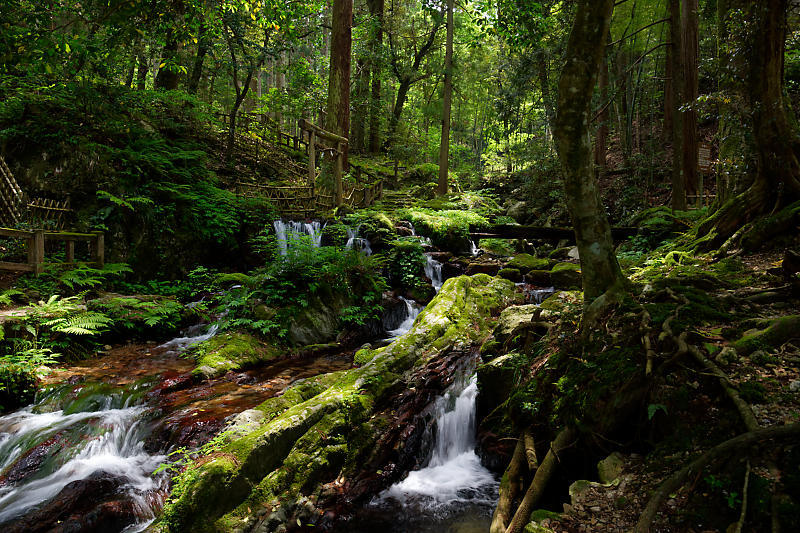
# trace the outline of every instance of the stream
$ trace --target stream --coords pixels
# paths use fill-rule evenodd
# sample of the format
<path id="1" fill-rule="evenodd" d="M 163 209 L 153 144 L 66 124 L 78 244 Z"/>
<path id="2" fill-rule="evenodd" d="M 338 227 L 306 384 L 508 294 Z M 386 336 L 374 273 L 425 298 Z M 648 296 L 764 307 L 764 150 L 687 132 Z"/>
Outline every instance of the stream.
<path id="1" fill-rule="evenodd" d="M 252 369 L 198 382 L 192 378 L 193 361 L 183 354 L 193 345 L 217 334 L 216 324 L 189 327 L 180 336 L 162 344 L 150 343 L 118 346 L 104 354 L 52 372 L 32 405 L 0 417 L 0 531 L 7 533 L 31 533 L 49 531 L 143 531 L 157 517 L 170 490 L 168 472 L 154 473 L 177 448 L 196 449 L 224 428 L 227 419 L 280 393 L 297 380 L 352 367 L 352 352 L 306 359 L 289 358 Z M 427 434 L 429 454 L 422 468 L 412 472 L 357 511 L 341 531 L 352 533 L 449 532 L 470 533 L 487 531 L 500 482 L 482 466 L 475 451 L 476 423 L 475 407 L 478 391 L 472 361 L 458 372 L 452 386 L 426 409 L 434 423 Z M 286 256 L 297 238 L 306 238 L 319 247 L 322 227 L 319 222 L 274 222 L 280 250 Z M 384 323 L 389 343 L 408 332 L 425 306 L 400 296 L 401 304 Z M 443 285 L 442 264 L 427 253 L 425 272 L 437 293 Z M 369 240 L 359 237 L 357 228 L 348 231 L 348 246 L 371 254 Z M 529 293 L 529 298 L 537 302 L 553 289 Z"/>

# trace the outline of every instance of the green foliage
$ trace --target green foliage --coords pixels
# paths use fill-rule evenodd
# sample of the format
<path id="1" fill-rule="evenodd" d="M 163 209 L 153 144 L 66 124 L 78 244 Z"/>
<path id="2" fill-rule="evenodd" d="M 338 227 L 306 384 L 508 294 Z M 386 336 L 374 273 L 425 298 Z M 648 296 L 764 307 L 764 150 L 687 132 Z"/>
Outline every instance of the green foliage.
<path id="1" fill-rule="evenodd" d="M 388 264 L 390 280 L 393 286 L 401 287 L 407 289 L 414 289 L 423 279 L 424 269 L 426 262 L 422 247 L 418 239 L 412 238 L 401 238 L 391 243 L 392 247 L 388 255 Z"/>
<path id="2" fill-rule="evenodd" d="M 47 264 L 43 273 L 36 276 L 26 276 L 17 281 L 17 287 L 23 289 L 31 289 L 43 294 L 53 294 L 57 293 L 74 295 L 83 291 L 100 287 L 110 287 L 112 283 L 122 279 L 125 274 L 132 272 L 131 266 L 124 263 L 105 263 L 102 269 L 94 267 L 87 263 L 80 262 L 71 265 Z"/>
<path id="3" fill-rule="evenodd" d="M 172 299 L 166 298 L 113 296 L 115 297 L 106 297 L 89 302 L 89 308 L 98 310 L 110 319 L 112 329 L 118 332 L 126 334 L 149 335 L 157 335 L 177 330 L 182 322 L 183 305 Z M 192 310 L 198 312 L 197 305 Z"/>

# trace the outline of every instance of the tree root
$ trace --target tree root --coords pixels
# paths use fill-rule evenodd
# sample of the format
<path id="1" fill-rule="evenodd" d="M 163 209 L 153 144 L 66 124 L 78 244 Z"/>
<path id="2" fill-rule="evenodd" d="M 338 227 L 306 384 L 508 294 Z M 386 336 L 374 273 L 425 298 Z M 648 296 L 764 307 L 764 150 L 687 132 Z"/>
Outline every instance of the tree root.
<path id="1" fill-rule="evenodd" d="M 519 533 L 523 530 L 529 519 L 532 511 L 545 489 L 557 466 L 558 453 L 569 445 L 574 436 L 575 432 L 572 428 L 564 428 L 559 432 L 554 441 L 552 441 L 548 452 L 540 465 L 537 469 L 533 479 L 508 528 L 505 533 Z"/>
<path id="2" fill-rule="evenodd" d="M 658 510 L 669 495 L 677 491 L 688 477 L 692 474 L 698 474 L 708 464 L 723 458 L 729 457 L 733 453 L 762 441 L 792 438 L 800 436 L 800 422 L 795 424 L 759 429 L 745 433 L 724 442 L 707 451 L 689 464 L 665 480 L 658 488 L 650 499 L 633 530 L 633 533 L 648 533 Z"/>
<path id="3" fill-rule="evenodd" d="M 526 460 L 525 438 L 522 435 L 518 440 L 510 462 L 501 480 L 499 500 L 494 512 L 490 528 L 490 533 L 504 533 L 511 518 L 512 506 L 514 501 L 521 491 L 522 468 Z"/>

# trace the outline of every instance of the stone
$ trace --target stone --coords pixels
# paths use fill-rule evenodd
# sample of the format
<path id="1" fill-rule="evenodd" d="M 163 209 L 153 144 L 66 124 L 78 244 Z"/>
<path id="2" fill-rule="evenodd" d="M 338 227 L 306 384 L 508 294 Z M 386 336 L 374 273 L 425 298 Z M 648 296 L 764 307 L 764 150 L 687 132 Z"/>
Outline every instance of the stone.
<path id="1" fill-rule="evenodd" d="M 715 358 L 715 361 L 722 366 L 726 366 L 730 364 L 739 360 L 739 355 L 733 347 L 727 346 L 720 351 Z"/>
<path id="2" fill-rule="evenodd" d="M 580 289 L 582 286 L 582 277 L 579 265 L 563 262 L 557 264 L 551 269 L 550 274 L 553 286 L 559 289 Z"/>
<path id="3" fill-rule="evenodd" d="M 525 282 L 529 284 L 541 287 L 548 287 L 552 286 L 552 282 L 551 275 L 549 270 L 530 270 L 524 277 Z"/>
<path id="4" fill-rule="evenodd" d="M 598 470 L 598 476 L 601 483 L 606 484 L 612 483 L 620 477 L 624 468 L 625 463 L 624 456 L 618 452 L 614 452 L 604 459 L 599 462 L 597 466 Z"/>
<path id="5" fill-rule="evenodd" d="M 497 275 L 502 278 L 507 279 L 514 282 L 518 282 L 522 281 L 522 275 L 519 269 L 513 268 L 504 268 L 499 271 Z"/>
<path id="6" fill-rule="evenodd" d="M 526 202 L 522 201 L 518 201 L 513 203 L 509 206 L 507 210 L 506 215 L 514 219 L 517 223 L 522 224 L 526 224 L 532 217 L 532 213 L 529 212 L 528 206 Z"/>
<path id="7" fill-rule="evenodd" d="M 794 380 L 789 383 L 789 390 L 792 392 L 799 392 L 800 390 L 800 380 Z"/>
<path id="8" fill-rule="evenodd" d="M 535 304 L 514 306 L 504 309 L 501 313 L 493 333 L 496 341 L 501 345 L 505 344 L 509 340 L 519 331 L 520 327 L 530 323 L 532 319 L 539 311 L 539 306 Z"/>
<path id="9" fill-rule="evenodd" d="M 543 258 L 538 258 L 526 253 L 522 253 L 515 256 L 507 263 L 506 268 L 513 268 L 517 269 L 523 273 L 526 273 L 532 270 L 541 270 L 550 269 L 553 264 L 553 261 Z"/>

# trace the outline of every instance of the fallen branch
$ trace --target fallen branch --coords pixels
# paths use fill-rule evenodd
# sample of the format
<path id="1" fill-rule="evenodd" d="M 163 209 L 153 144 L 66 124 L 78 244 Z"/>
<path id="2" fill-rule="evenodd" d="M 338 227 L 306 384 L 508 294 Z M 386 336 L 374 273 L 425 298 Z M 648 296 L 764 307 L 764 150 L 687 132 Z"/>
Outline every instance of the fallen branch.
<path id="1" fill-rule="evenodd" d="M 742 503 L 740 517 L 737 523 L 734 533 L 742 533 L 746 517 L 747 511 L 747 498 L 749 482 L 749 478 L 751 469 L 750 465 L 750 461 L 748 459 L 746 466 L 745 477 L 743 486 L 742 499 Z"/>
<path id="2" fill-rule="evenodd" d="M 686 466 L 665 480 L 658 488 L 648 502 L 633 531 L 635 533 L 647 533 L 651 531 L 651 526 L 658 510 L 669 495 L 677 491 L 690 475 L 699 474 L 705 466 L 719 459 L 728 457 L 735 451 L 739 451 L 756 443 L 769 440 L 785 439 L 800 436 L 800 422 L 795 424 L 759 429 L 745 433 L 724 442 L 710 449 Z"/>
<path id="3" fill-rule="evenodd" d="M 535 475 L 506 532 L 507 533 L 520 533 L 528 522 L 533 508 L 539 500 L 555 470 L 558 462 L 558 453 L 569 445 L 573 438 L 575 431 L 570 428 L 563 428 L 551 443 L 549 451 L 536 471 Z"/>

